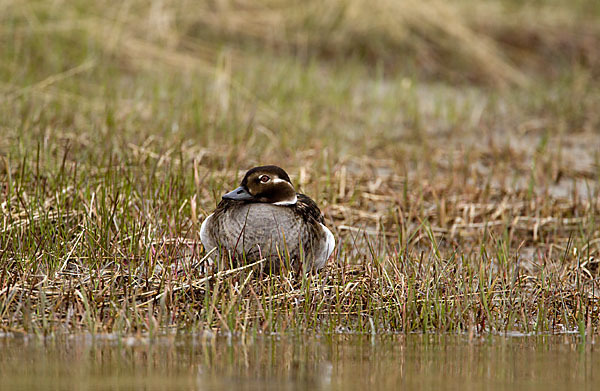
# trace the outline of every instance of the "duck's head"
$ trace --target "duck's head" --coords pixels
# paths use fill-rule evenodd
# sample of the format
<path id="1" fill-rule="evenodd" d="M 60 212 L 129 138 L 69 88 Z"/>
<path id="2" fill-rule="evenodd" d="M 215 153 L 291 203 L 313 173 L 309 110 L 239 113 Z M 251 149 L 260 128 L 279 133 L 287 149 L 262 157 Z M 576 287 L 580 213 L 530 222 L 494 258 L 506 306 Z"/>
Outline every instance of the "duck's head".
<path id="1" fill-rule="evenodd" d="M 224 199 L 237 200 L 249 202 L 253 202 L 270 203 L 278 205 L 294 205 L 297 201 L 296 192 L 287 173 L 278 166 L 270 165 L 252 168 L 246 173 L 239 187 L 221 197 Z"/>

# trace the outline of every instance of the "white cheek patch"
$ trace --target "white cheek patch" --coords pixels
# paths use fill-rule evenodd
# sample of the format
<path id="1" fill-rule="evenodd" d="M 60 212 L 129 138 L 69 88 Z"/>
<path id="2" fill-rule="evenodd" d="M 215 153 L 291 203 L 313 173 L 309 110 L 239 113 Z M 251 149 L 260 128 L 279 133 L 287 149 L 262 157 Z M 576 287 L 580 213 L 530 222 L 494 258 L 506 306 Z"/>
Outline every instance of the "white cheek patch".
<path id="1" fill-rule="evenodd" d="M 286 200 L 273 203 L 273 205 L 293 205 L 297 203 L 297 197 L 298 196 L 294 195 L 294 198 L 290 200 Z"/>
<path id="2" fill-rule="evenodd" d="M 285 200 L 273 203 L 273 205 L 293 205 L 297 203 L 297 197 L 295 193 L 294 192 L 294 197 L 293 199 Z M 293 189 L 292 185 L 287 181 L 280 178 L 275 178 L 271 179 L 271 182 L 275 184 L 280 183 L 284 183 L 288 186 L 289 186 Z"/>

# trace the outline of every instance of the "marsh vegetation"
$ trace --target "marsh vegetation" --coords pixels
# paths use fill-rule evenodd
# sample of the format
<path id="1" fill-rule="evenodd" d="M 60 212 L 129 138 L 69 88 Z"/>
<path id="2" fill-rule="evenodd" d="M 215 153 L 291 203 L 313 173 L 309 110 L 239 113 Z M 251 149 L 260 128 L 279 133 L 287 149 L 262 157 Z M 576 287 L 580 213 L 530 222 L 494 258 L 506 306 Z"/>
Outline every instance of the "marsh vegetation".
<path id="1" fill-rule="evenodd" d="M 0 1 L 0 333 L 47 335 L 66 332 L 163 334 L 168 331 L 212 331 L 242 335 L 277 332 L 436 333 L 575 332 L 592 337 L 600 330 L 598 269 L 600 264 L 600 3 L 593 1 L 522 2 L 509 0 L 469 1 L 277 1 L 26 1 Z M 338 242 L 334 259 L 320 274 L 295 277 L 290 274 L 259 275 L 251 264 L 232 270 L 203 270 L 199 226 L 226 190 L 236 187 L 245 170 L 260 163 L 284 166 L 297 188 L 317 201 Z"/>

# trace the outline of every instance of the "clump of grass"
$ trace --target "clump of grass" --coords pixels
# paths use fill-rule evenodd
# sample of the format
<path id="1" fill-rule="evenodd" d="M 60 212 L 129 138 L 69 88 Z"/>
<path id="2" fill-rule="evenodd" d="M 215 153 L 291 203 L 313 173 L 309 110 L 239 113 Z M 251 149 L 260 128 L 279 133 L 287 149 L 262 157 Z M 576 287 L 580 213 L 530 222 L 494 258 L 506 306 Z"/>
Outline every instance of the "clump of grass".
<path id="1" fill-rule="evenodd" d="M 560 58 L 552 55 L 561 41 L 583 48 L 578 34 L 565 34 L 583 29 L 592 42 L 599 38 L 590 21 L 597 21 L 599 11 L 561 5 L 566 14 L 542 7 L 539 25 L 514 23 L 535 10 L 508 5 L 484 26 L 475 22 L 484 10 L 497 9 L 496 1 L 470 7 L 468 2 L 399 5 L 389 2 L 335 1 L 322 10 L 316 3 L 237 2 L 229 8 L 155 1 L 150 8 L 134 0 L 119 8 L 84 1 L 56 6 L 45 2 L 11 3 L 2 15 L 0 82 L 0 329 L 11 332 L 48 334 L 75 331 L 137 333 L 213 329 L 230 333 L 295 332 L 566 332 L 594 333 L 598 331 L 599 192 L 599 94 L 593 49 L 578 57 L 576 48 Z M 290 173 L 298 188 L 318 201 L 338 241 L 335 258 L 321 275 L 260 274 L 258 264 L 222 271 L 201 268 L 206 254 L 197 237 L 200 225 L 224 192 L 237 184 L 246 169 L 261 162 L 281 165 Z M 543 44 L 514 48 L 531 35 Z M 551 59 L 546 71 L 533 73 L 541 62 Z"/>

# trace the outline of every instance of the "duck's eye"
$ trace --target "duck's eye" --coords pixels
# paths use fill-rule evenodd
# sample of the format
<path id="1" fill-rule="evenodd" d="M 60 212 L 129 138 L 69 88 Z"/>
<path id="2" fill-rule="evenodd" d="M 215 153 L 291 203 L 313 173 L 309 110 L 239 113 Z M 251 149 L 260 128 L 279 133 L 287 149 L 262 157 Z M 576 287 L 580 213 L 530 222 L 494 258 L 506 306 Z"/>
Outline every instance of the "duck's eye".
<path id="1" fill-rule="evenodd" d="M 263 175 L 259 177 L 260 182 L 265 183 L 269 181 L 270 179 L 270 177 L 266 175 Z"/>

